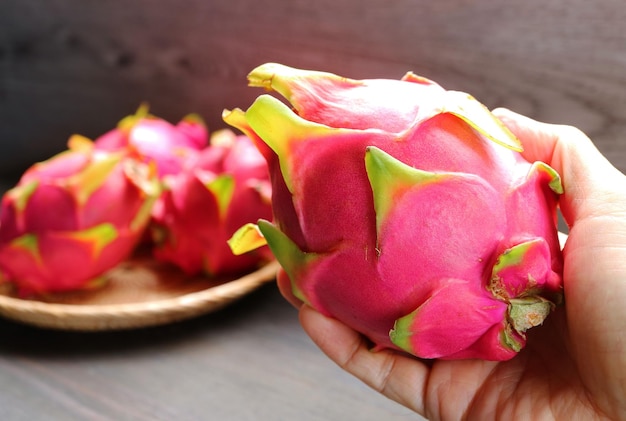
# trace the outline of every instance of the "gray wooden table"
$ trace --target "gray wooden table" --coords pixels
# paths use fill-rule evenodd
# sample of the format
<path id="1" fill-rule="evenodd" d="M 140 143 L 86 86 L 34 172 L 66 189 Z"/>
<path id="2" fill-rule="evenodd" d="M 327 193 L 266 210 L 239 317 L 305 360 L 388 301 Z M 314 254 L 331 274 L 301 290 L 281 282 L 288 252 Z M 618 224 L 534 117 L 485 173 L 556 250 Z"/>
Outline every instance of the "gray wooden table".
<path id="1" fill-rule="evenodd" d="M 344 0 L 228 0 L 158 0 L 3 0 L 0 4 L 0 185 L 9 186 L 28 165 L 63 149 L 72 132 L 95 138 L 146 100 L 155 114 L 173 121 L 192 111 L 204 116 L 212 130 L 223 127 L 220 117 L 223 108 L 247 107 L 260 91 L 246 87 L 245 73 L 263 62 L 274 61 L 298 67 L 331 71 L 354 78 L 381 77 L 398 78 L 410 70 L 440 82 L 444 87 L 469 92 L 490 107 L 505 106 L 544 121 L 575 125 L 589 134 L 603 153 L 622 171 L 626 169 L 626 9 L 620 0 L 531 0 L 514 2 L 446 0 Z M 236 304 L 220 312 L 173 325 L 127 332 L 86 334 L 46 331 L 0 320 L 0 420 L 416 420 L 415 415 L 375 393 L 330 363 L 302 332 L 295 312 L 270 284 Z"/>
<path id="2" fill-rule="evenodd" d="M 103 333 L 78 333 L 41 330 L 0 319 L 0 421 L 73 420 L 80 421 L 111 420 L 179 421 L 205 420 L 415 420 L 415 414 L 379 395 L 339 369 L 322 354 L 302 331 L 298 323 L 296 311 L 285 302 L 272 283 L 222 311 L 176 324 L 139 330 Z"/>

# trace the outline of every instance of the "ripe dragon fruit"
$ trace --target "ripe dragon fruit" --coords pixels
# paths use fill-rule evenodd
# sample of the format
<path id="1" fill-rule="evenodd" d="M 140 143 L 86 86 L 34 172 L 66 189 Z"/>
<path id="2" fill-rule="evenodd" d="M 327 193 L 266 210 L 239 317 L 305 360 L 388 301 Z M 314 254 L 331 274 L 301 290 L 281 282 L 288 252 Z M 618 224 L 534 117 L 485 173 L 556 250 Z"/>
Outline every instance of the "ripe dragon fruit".
<path id="1" fill-rule="evenodd" d="M 134 115 L 128 116 L 121 120 L 116 128 L 102 135 L 95 140 L 96 149 L 111 151 L 128 150 L 137 155 L 145 162 L 154 162 L 160 178 L 182 171 L 185 167 L 192 166 L 197 158 L 197 153 L 208 145 L 208 131 L 202 119 L 194 114 L 188 115 L 175 125 L 148 113 L 147 106 L 141 106 Z"/>
<path id="2" fill-rule="evenodd" d="M 159 260 L 173 263 L 191 275 L 203 272 L 213 276 L 217 276 L 244 272 L 271 258 L 271 254 L 267 248 L 245 255 L 234 255 L 226 242 L 241 225 L 263 218 L 271 218 L 271 186 L 266 162 L 248 137 L 238 136 L 229 129 L 213 132 L 210 146 L 201 151 L 195 164 L 164 181 L 165 189 L 163 195 L 154 207 L 152 229 L 155 245 L 154 256 Z"/>
<path id="3" fill-rule="evenodd" d="M 69 140 L 69 149 L 45 161 L 35 164 L 24 173 L 17 185 L 3 195 L 0 219 L 0 268 L 6 281 L 14 283 L 22 295 L 79 289 L 98 283 L 102 274 L 122 261 L 130 254 L 141 237 L 150 219 L 151 208 L 159 193 L 159 187 L 154 169 L 122 153 L 112 153 L 95 149 L 92 142 L 78 135 Z"/>
<path id="4" fill-rule="evenodd" d="M 230 240 L 234 251 L 245 252 L 266 240 L 291 282 L 294 296 L 326 315 L 334 317 L 365 335 L 379 347 L 403 350 L 420 358 L 509 360 L 526 345 L 526 330 L 543 322 L 562 295 L 562 258 L 555 225 L 556 201 L 562 190 L 559 175 L 545 163 L 523 160 L 521 143 L 488 109 L 466 93 L 446 90 L 434 82 L 409 72 L 400 81 L 382 79 L 354 80 L 323 72 L 300 70 L 277 64 L 264 64 L 249 73 L 249 85 L 277 91 L 289 101 L 293 109 L 271 95 L 262 95 L 246 110 L 224 111 L 224 120 L 253 138 L 268 162 L 272 179 L 274 223 L 259 219 L 257 227 L 245 226 Z"/>

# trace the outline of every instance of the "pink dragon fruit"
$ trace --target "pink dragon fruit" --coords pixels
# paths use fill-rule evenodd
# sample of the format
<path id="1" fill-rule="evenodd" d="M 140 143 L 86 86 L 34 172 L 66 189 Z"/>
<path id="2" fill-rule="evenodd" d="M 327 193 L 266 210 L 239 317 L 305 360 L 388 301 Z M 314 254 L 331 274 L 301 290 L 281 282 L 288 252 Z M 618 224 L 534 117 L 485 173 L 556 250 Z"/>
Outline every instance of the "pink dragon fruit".
<path id="1" fill-rule="evenodd" d="M 231 130 L 225 129 L 211 134 L 211 145 L 200 153 L 195 165 L 166 180 L 164 193 L 154 208 L 152 228 L 155 244 L 154 255 L 157 259 L 173 263 L 190 275 L 202 272 L 214 276 L 241 273 L 254 267 L 272 256 L 267 248 L 245 255 L 234 255 L 226 242 L 241 225 L 263 218 L 271 218 L 271 188 L 266 162 L 248 137 L 235 135 Z"/>
<path id="2" fill-rule="evenodd" d="M 521 157 L 522 144 L 487 109 L 468 94 L 446 90 L 430 80 L 409 73 L 400 80 L 353 80 L 326 73 L 294 69 L 276 64 L 265 64 L 250 72 L 249 85 L 277 91 L 291 103 L 293 109 L 269 94 L 260 96 L 247 110 L 224 111 L 224 120 L 253 138 L 268 162 L 272 178 L 274 223 L 258 220 L 258 228 L 291 281 L 294 295 L 323 313 L 340 320 L 365 335 L 379 347 L 403 350 L 420 358 L 509 360 L 526 345 L 526 330 L 543 322 L 562 295 L 562 261 L 555 223 L 556 199 L 561 190 L 560 176 L 544 162 L 529 163 Z M 241 253 L 262 242 L 256 230 L 247 226 L 231 239 L 232 248 Z"/>
<path id="3" fill-rule="evenodd" d="M 141 157 L 144 162 L 154 162 L 160 178 L 178 173 L 186 167 L 194 165 L 198 152 L 208 145 L 208 132 L 203 120 L 193 113 L 185 117 L 176 125 L 149 114 L 146 106 L 141 106 L 135 114 L 126 117 L 119 122 L 118 127 L 106 133 L 95 140 L 96 148 L 109 151 L 130 150 Z"/>
<path id="4" fill-rule="evenodd" d="M 102 274 L 126 258 L 132 251 L 142 235 L 149 221 L 151 208 L 160 191 L 154 169 L 122 154 L 95 150 L 92 142 L 77 135 L 69 140 L 69 150 L 34 165 L 24 173 L 18 184 L 3 196 L 0 218 L 0 267 L 5 279 L 15 284 L 22 295 L 79 289 L 98 283 Z"/>

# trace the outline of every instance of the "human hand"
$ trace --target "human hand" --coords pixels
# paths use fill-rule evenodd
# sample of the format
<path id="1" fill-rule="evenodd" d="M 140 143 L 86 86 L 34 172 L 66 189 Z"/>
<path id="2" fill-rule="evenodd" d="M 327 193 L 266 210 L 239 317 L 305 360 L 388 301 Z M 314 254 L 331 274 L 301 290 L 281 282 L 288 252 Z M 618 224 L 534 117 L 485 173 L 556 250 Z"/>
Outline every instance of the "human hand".
<path id="1" fill-rule="evenodd" d="M 512 360 L 501 362 L 474 360 L 424 361 L 390 350 L 372 352 L 367 339 L 338 321 L 322 315 L 293 297 L 286 273 L 279 273 L 278 284 L 284 296 L 300 310 L 300 320 L 303 327 L 316 344 L 338 365 L 384 395 L 431 419 L 626 419 L 626 177 L 609 163 L 582 132 L 571 127 L 540 123 L 504 109 L 498 109 L 493 112 L 519 137 L 525 148 L 524 155 L 527 160 L 546 162 L 561 174 L 564 188 L 560 201 L 561 211 L 570 228 L 569 236 L 564 247 L 564 287 L 565 305 L 558 308 L 543 325 L 529 331 L 527 346 Z"/>

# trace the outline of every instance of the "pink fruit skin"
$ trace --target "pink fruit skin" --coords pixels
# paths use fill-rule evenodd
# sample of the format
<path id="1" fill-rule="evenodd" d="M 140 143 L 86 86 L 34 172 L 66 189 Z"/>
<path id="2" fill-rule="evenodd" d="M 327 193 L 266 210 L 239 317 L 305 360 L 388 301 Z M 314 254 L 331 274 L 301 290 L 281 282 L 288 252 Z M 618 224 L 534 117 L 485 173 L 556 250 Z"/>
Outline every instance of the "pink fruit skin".
<path id="1" fill-rule="evenodd" d="M 287 98 L 294 110 L 264 94 L 246 111 L 225 112 L 225 120 L 253 138 L 268 161 L 272 179 L 274 224 L 258 221 L 271 249 L 291 279 L 295 295 L 325 314 L 338 319 L 365 335 L 378 346 L 404 350 L 421 358 L 507 360 L 525 346 L 525 329 L 540 323 L 561 296 L 562 259 L 555 224 L 557 194 L 561 191 L 559 175 L 543 163 L 528 163 L 517 150 L 519 141 L 484 108 L 466 94 L 451 93 L 433 82 L 409 73 L 401 80 L 353 80 L 326 73 L 305 71 L 267 63 L 249 74 L 250 84 L 275 90 Z M 533 319 L 529 326 L 519 320 Z"/>
<path id="2" fill-rule="evenodd" d="M 156 245 L 153 252 L 157 259 L 173 263 L 190 275 L 201 273 L 217 276 L 244 273 L 272 257 L 267 247 L 242 256 L 233 255 L 226 242 L 241 225 L 262 218 L 271 218 L 272 214 L 270 199 L 271 189 L 266 162 L 248 138 L 244 136 L 236 136 L 231 130 L 215 132 L 211 139 L 220 138 L 220 142 L 215 142 L 200 152 L 195 165 L 166 180 L 166 189 L 153 211 L 153 235 Z M 222 181 L 233 184 L 220 192 L 211 185 Z"/>
<path id="3" fill-rule="evenodd" d="M 3 198 L 0 219 L 0 267 L 7 281 L 14 282 L 22 295 L 79 289 L 87 286 L 104 273 L 126 258 L 137 244 L 149 220 L 149 211 L 158 193 L 155 174 L 151 175 L 148 166 L 125 159 L 120 155 L 95 150 L 89 145 L 77 150 L 68 150 L 33 166 L 23 175 L 16 187 L 6 193 Z"/>
<path id="4" fill-rule="evenodd" d="M 208 143 L 208 131 L 205 125 L 198 117 L 188 116 L 175 125 L 155 116 L 147 115 L 147 111 L 140 108 L 136 115 L 129 116 L 122 120 L 118 127 L 102 135 L 95 140 L 96 148 L 108 151 L 117 151 L 125 149 L 131 149 L 142 158 L 144 162 L 154 162 L 160 177 L 178 173 L 188 166 L 193 165 L 199 151 L 206 147 Z"/>

